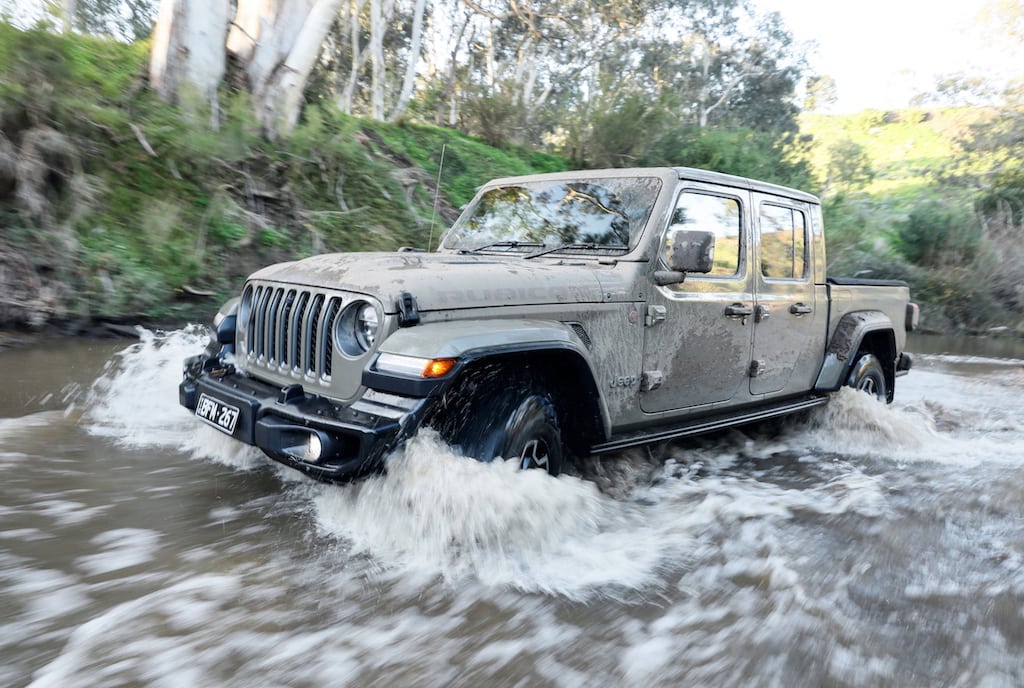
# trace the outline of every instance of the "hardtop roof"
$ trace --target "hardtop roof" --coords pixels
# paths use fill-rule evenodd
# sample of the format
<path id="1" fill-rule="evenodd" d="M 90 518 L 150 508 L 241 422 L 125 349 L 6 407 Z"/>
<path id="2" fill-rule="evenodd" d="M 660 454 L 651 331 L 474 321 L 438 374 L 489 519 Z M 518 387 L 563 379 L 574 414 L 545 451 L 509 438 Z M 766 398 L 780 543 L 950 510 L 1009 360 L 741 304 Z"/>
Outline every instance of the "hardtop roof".
<path id="1" fill-rule="evenodd" d="M 814 204 L 820 203 L 817 196 L 797 189 L 753 179 L 712 171 L 686 167 L 649 167 L 645 168 L 612 168 L 588 170 L 576 170 L 501 178 L 490 181 L 485 186 L 505 185 L 516 182 L 529 181 L 557 180 L 584 176 L 594 178 L 621 177 L 660 177 L 665 180 L 688 180 L 719 185 L 780 196 Z"/>

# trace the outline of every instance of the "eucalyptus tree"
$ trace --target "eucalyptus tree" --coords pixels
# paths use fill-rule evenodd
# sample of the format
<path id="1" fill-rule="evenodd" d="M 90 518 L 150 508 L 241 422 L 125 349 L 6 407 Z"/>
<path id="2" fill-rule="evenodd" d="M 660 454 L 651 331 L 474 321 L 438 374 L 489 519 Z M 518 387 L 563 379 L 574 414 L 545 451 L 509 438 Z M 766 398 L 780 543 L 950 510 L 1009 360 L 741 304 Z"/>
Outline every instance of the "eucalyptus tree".
<path id="1" fill-rule="evenodd" d="M 720 136 L 713 139 L 722 146 L 745 145 L 754 140 L 762 156 L 780 158 L 786 142 L 797 129 L 795 91 L 803 73 L 802 52 L 776 14 L 760 16 L 747 0 L 648 0 L 643 4 L 642 21 L 636 29 L 621 37 L 601 55 L 587 85 L 587 96 L 582 105 L 587 111 L 581 127 L 571 135 L 573 157 L 581 164 L 648 162 L 685 162 L 694 152 L 703 164 L 709 161 L 702 148 L 689 145 L 685 141 L 715 127 L 765 132 L 765 136 Z"/>
<path id="2" fill-rule="evenodd" d="M 429 31 L 428 25 L 438 3 L 429 4 L 424 0 L 343 0 L 341 8 L 324 42 L 314 78 L 317 92 L 306 94 L 311 98 L 331 99 L 342 112 L 394 122 L 404 116 L 423 79 L 422 68 L 428 54 L 424 49 Z"/>
<path id="3" fill-rule="evenodd" d="M 251 93 L 254 113 L 270 137 L 292 129 L 298 118 L 305 86 L 330 27 L 343 0 L 210 0 L 161 0 L 151 51 L 150 80 L 152 86 L 164 99 L 181 102 L 195 96 L 210 105 L 216 117 L 218 87 L 224 77 L 228 54 L 240 65 Z"/>
<path id="4" fill-rule="evenodd" d="M 153 44 L 150 81 L 170 101 L 192 92 L 216 107 L 216 94 L 229 54 L 244 72 L 257 116 L 271 136 L 293 127 L 303 100 L 330 99 L 346 112 L 394 121 L 410 112 L 481 135 L 493 143 L 511 141 L 585 151 L 608 137 L 590 135 L 594 127 L 632 124 L 632 142 L 620 151 L 623 162 L 638 152 L 636 128 L 643 124 L 645 138 L 663 125 L 744 126 L 773 131 L 792 130 L 797 109 L 792 100 L 796 82 L 803 76 L 799 52 L 777 15 L 757 16 L 748 0 L 436 0 L 237 0 L 163 0 Z"/>

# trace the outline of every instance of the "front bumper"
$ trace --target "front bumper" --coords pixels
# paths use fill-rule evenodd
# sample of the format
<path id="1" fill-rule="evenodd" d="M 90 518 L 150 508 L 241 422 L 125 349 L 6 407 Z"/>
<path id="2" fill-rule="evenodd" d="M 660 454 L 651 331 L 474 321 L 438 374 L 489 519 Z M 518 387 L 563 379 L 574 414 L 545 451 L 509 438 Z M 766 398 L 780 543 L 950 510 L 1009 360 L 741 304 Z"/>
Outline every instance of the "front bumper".
<path id="1" fill-rule="evenodd" d="M 427 409 L 428 399 L 401 396 L 368 389 L 354 402 L 343 404 L 304 391 L 299 384 L 282 388 L 256 380 L 237 371 L 218 355 L 205 354 L 187 359 L 184 377 L 179 386 L 179 403 L 194 413 L 202 397 L 206 407 L 216 403 L 217 408 L 237 410 L 237 417 L 233 423 L 217 424 L 197 413 L 197 417 L 242 442 L 259 448 L 273 459 L 301 471 L 315 479 L 332 482 L 350 481 L 381 470 L 387 453 L 416 431 Z"/>

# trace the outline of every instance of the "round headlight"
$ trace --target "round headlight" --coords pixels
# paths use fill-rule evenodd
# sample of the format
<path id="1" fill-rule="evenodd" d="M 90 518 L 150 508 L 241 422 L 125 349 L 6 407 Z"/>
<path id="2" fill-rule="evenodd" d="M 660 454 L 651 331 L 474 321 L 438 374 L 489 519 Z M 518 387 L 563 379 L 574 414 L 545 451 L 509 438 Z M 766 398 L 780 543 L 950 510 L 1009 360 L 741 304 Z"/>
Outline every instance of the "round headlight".
<path id="1" fill-rule="evenodd" d="M 363 304 L 357 312 L 355 332 L 357 341 L 363 350 L 368 350 L 372 347 L 377 335 L 379 326 L 379 321 L 376 309 L 371 304 Z"/>
<path id="2" fill-rule="evenodd" d="M 379 332 L 380 320 L 377 310 L 374 306 L 364 301 L 359 301 L 351 304 L 342 312 L 335 322 L 335 338 L 338 346 L 344 354 L 350 357 L 357 357 L 362 355 L 372 348 Z"/>

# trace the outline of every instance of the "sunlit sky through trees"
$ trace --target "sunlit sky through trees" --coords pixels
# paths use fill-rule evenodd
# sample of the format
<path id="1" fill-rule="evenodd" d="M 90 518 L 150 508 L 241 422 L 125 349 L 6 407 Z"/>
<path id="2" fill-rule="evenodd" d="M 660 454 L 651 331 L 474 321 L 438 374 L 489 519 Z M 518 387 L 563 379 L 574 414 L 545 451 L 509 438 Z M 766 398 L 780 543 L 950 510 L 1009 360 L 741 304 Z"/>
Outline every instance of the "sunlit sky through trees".
<path id="1" fill-rule="evenodd" d="M 780 12 L 797 40 L 817 44 L 809 53 L 811 72 L 832 77 L 836 81 L 838 100 L 832 112 L 855 112 L 866 108 L 889 109 L 906 107 L 915 95 L 934 90 L 937 78 L 956 73 L 966 73 L 1005 82 L 1024 73 L 1024 52 L 1004 43 L 979 21 L 979 13 L 986 2 L 975 0 L 960 2 L 936 2 L 932 0 L 858 0 L 854 2 L 823 2 L 819 0 L 755 0 L 761 8 Z"/>

